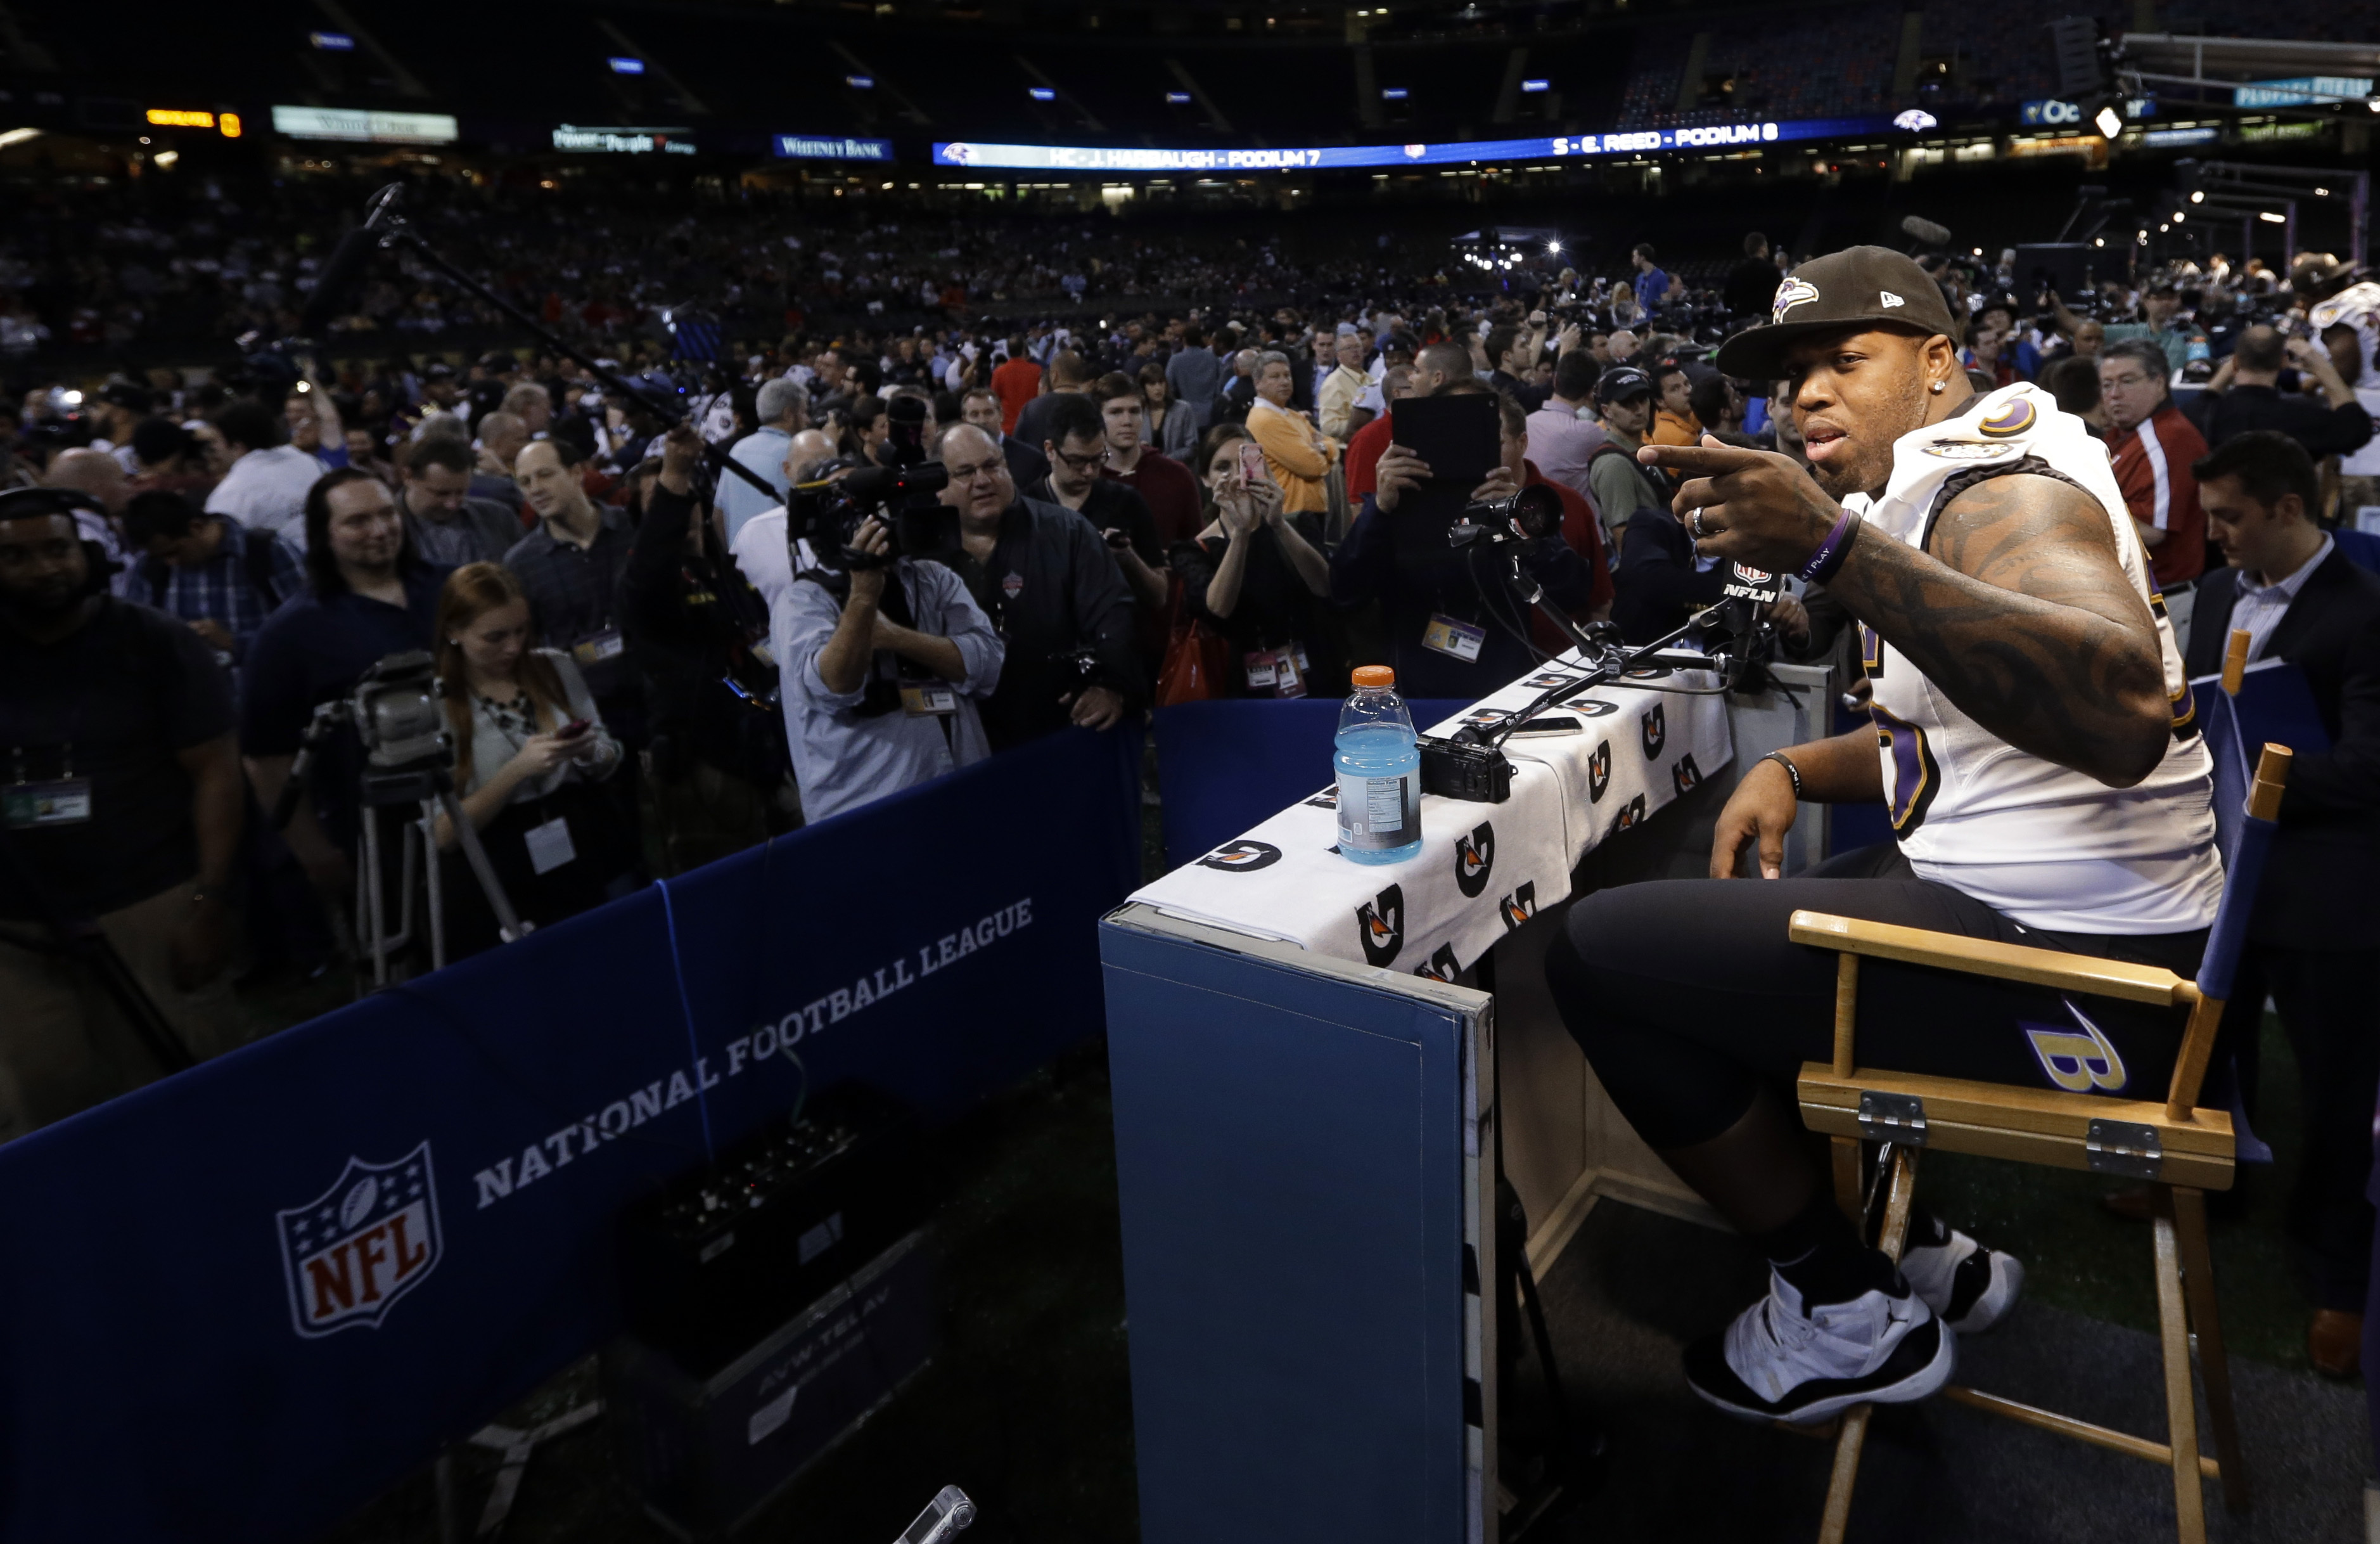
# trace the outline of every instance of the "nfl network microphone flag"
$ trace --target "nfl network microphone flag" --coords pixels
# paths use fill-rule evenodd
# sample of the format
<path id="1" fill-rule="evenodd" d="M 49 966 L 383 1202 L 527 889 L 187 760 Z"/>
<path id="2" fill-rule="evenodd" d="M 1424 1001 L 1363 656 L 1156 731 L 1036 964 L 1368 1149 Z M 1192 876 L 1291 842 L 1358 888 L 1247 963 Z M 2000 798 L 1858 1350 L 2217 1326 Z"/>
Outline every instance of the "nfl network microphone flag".
<path id="1" fill-rule="evenodd" d="M 1122 901 L 1139 873 L 1138 736 L 1070 730 L 715 864 L 287 1031 L 0 1148 L 0 1540 L 299 1541 L 324 1529 L 613 1332 L 612 1220 L 627 1200 L 820 1089 L 862 1079 L 931 1117 L 952 1114 L 1103 1026 L 1096 920 Z"/>

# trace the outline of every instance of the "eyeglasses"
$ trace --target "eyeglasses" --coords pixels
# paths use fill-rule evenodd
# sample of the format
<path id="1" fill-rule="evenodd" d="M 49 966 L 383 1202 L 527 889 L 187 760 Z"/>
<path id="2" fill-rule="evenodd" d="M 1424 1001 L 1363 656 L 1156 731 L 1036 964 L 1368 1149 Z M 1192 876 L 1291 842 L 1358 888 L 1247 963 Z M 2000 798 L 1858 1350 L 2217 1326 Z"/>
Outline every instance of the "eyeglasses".
<path id="1" fill-rule="evenodd" d="M 1104 448 L 1086 456 L 1076 456 L 1052 446 L 1055 458 L 1077 473 L 1089 471 L 1103 465 L 1106 454 Z"/>
<path id="2" fill-rule="evenodd" d="M 2136 373 L 2124 373 L 2107 376 L 2103 382 L 2103 387 L 2130 388 L 2143 386 L 2150 383 L 2146 376 Z"/>
<path id="3" fill-rule="evenodd" d="M 990 477 L 1005 468 L 1004 459 L 988 461 L 970 467 L 946 466 L 946 471 L 949 481 L 953 483 L 969 482 L 980 478 Z"/>

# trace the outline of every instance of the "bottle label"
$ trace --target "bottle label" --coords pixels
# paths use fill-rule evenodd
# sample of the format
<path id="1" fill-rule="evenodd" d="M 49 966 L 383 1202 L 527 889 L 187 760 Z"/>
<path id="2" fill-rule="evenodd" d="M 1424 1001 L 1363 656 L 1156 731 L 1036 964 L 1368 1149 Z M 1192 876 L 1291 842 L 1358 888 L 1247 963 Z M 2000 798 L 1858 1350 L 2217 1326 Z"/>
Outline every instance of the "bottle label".
<path id="1" fill-rule="evenodd" d="M 1339 840 L 1342 849 L 1382 851 L 1406 845 L 1420 837 L 1417 778 L 1411 775 L 1375 777 L 1342 772 L 1337 778 Z"/>

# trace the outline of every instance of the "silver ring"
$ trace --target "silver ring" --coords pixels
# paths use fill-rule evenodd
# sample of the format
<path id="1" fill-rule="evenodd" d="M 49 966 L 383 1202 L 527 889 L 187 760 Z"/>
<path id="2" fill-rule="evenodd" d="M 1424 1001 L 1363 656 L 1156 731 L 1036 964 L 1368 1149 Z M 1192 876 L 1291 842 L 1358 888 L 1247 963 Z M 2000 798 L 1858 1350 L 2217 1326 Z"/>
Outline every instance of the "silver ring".
<path id="1" fill-rule="evenodd" d="M 1694 538 L 1698 541 L 1705 539 L 1705 533 L 1703 528 L 1703 510 L 1698 507 L 1692 511 L 1689 519 L 1690 529 Z"/>

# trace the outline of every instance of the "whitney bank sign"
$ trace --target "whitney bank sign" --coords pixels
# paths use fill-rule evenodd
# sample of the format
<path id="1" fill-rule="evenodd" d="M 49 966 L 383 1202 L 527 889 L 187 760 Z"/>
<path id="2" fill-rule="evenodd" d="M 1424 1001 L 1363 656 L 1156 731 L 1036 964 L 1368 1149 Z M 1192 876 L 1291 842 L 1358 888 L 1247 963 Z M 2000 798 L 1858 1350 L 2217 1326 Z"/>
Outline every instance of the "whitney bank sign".
<path id="1" fill-rule="evenodd" d="M 894 160 L 893 144 L 890 140 L 781 134 L 773 137 L 772 149 L 775 158 L 890 163 Z"/>

